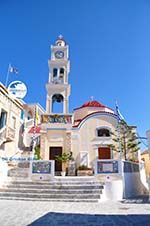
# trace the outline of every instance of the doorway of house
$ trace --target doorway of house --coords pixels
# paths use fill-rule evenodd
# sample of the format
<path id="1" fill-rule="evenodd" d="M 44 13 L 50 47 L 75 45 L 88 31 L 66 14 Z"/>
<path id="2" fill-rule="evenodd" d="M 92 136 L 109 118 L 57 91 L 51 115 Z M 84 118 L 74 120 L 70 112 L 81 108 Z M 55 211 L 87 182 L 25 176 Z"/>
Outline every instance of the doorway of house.
<path id="1" fill-rule="evenodd" d="M 58 176 L 61 174 L 62 168 L 62 163 L 61 162 L 56 160 L 55 158 L 57 157 L 55 156 L 62 155 L 62 147 L 50 147 L 49 150 L 49 160 L 55 160 L 55 175 Z"/>
<path id="2" fill-rule="evenodd" d="M 109 147 L 99 147 L 98 150 L 98 159 L 111 159 L 111 151 Z"/>

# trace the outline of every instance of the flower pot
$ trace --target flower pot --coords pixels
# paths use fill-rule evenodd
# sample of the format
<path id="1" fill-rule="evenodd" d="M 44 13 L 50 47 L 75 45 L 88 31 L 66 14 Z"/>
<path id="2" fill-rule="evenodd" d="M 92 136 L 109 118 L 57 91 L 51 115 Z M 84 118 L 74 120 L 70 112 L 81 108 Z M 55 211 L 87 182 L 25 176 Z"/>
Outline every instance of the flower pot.
<path id="1" fill-rule="evenodd" d="M 66 172 L 62 171 L 61 174 L 61 176 L 65 177 L 66 176 Z"/>

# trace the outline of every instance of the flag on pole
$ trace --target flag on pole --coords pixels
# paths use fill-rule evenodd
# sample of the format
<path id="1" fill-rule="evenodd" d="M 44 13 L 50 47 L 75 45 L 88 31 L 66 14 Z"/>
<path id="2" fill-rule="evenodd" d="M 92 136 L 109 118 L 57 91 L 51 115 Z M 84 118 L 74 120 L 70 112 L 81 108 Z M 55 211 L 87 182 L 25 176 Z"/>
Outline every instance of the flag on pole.
<path id="1" fill-rule="evenodd" d="M 11 64 L 9 67 L 9 73 L 19 74 L 18 73 L 18 69 L 17 68 L 12 66 Z"/>
<path id="2" fill-rule="evenodd" d="M 36 104 L 35 109 L 35 126 L 39 125 L 38 124 L 39 118 L 38 110 L 38 106 Z"/>
<path id="3" fill-rule="evenodd" d="M 9 63 L 6 77 L 5 86 L 7 87 L 8 82 L 9 78 L 9 74 L 11 73 L 16 74 L 18 74 L 18 69 L 14 67 Z"/>
<path id="4" fill-rule="evenodd" d="M 117 100 L 116 102 L 116 113 L 119 119 L 120 120 L 124 120 L 125 122 L 125 120 L 121 113 L 120 112 L 119 107 L 117 103 Z"/>

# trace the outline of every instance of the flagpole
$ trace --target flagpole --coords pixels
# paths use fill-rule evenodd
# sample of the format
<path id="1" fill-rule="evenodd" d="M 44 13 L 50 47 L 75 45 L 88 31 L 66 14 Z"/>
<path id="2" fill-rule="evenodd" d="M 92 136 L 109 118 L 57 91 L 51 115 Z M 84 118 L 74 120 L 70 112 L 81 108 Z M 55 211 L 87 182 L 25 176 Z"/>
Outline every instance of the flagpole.
<path id="1" fill-rule="evenodd" d="M 11 64 L 9 63 L 6 77 L 5 86 L 6 87 L 7 87 L 8 81 L 10 70 Z"/>

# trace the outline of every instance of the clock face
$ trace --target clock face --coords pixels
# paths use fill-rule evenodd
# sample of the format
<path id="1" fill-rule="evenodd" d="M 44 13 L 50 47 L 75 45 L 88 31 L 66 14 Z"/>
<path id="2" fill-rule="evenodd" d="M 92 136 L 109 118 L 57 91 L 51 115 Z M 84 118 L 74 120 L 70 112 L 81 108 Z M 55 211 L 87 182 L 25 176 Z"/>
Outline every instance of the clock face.
<path id="1" fill-rule="evenodd" d="M 64 52 L 62 51 L 56 51 L 55 53 L 55 57 L 58 59 L 60 59 L 64 57 Z"/>

